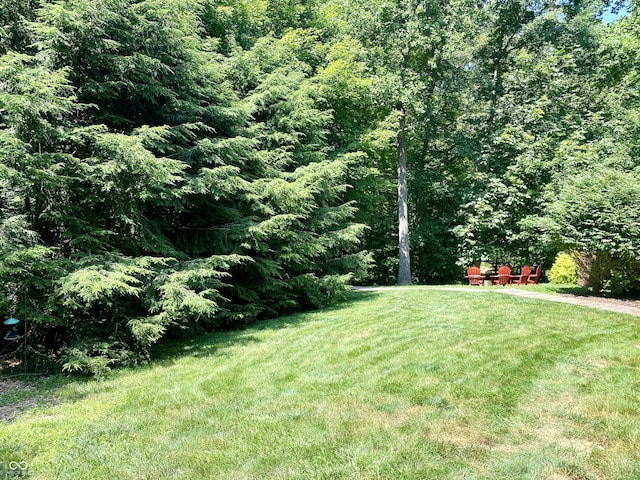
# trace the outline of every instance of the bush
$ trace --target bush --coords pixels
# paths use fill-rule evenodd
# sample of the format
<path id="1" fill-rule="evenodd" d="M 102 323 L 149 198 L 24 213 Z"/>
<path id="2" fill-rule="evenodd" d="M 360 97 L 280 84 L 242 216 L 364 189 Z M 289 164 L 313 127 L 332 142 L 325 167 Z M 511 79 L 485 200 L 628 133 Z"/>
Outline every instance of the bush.
<path id="1" fill-rule="evenodd" d="M 589 253 L 583 253 L 580 257 L 579 266 L 581 279 L 584 279 L 584 285 L 594 291 L 605 295 L 618 296 L 637 294 L 640 290 L 640 259 L 632 255 L 614 255 L 609 252 L 597 251 Z"/>
<path id="2" fill-rule="evenodd" d="M 579 260 L 580 281 L 597 293 L 617 296 L 634 294 L 640 291 L 640 170 L 626 170 L 610 166 L 593 168 L 567 178 L 557 197 L 548 207 L 548 215 L 558 243 L 573 251 L 583 252 Z"/>
<path id="3" fill-rule="evenodd" d="M 567 253 L 559 253 L 551 269 L 547 272 L 547 276 L 550 282 L 556 284 L 578 284 L 578 265 L 572 256 Z"/>

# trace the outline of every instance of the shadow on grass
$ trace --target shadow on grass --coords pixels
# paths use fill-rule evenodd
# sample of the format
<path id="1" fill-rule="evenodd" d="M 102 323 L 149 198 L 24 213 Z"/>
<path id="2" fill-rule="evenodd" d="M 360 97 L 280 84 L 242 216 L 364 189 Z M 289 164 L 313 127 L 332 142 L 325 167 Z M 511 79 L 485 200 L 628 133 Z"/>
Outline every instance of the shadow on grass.
<path id="1" fill-rule="evenodd" d="M 2 421 L 11 422 L 22 413 L 32 409 L 53 405 L 58 402 L 58 397 L 57 392 L 62 388 L 69 383 L 69 379 L 58 375 L 38 377 L 30 376 L 2 375 L 0 378 L 0 426 Z"/>
<path id="2" fill-rule="evenodd" d="M 569 294 L 579 296 L 594 296 L 594 293 L 585 287 L 571 286 L 561 286 L 553 289 L 556 293 L 563 294 Z"/>
<path id="3" fill-rule="evenodd" d="M 240 328 L 197 335 L 191 338 L 165 341 L 153 347 L 151 353 L 151 362 L 146 366 L 152 368 L 158 365 L 169 366 L 185 356 L 197 357 L 201 358 L 216 355 L 224 356 L 226 350 L 236 346 L 247 345 L 260 342 L 260 338 L 254 333 L 266 330 L 276 330 L 295 327 L 316 318 L 318 314 L 333 312 L 338 312 L 349 309 L 355 304 L 375 298 L 380 293 L 375 291 L 348 291 L 345 299 L 332 306 L 321 309 L 294 313 L 274 318 L 260 320 Z"/>
<path id="4" fill-rule="evenodd" d="M 354 304 L 374 298 L 379 292 L 370 291 L 366 292 L 346 292 L 346 299 L 332 306 L 319 310 L 300 312 L 271 319 L 260 320 L 239 329 L 200 334 L 188 338 L 168 340 L 155 345 L 150 354 L 150 361 L 139 366 L 128 368 L 117 368 L 105 374 L 103 380 L 108 380 L 126 372 L 145 371 L 161 366 L 170 367 L 184 357 L 203 358 L 213 356 L 226 356 L 232 347 L 257 343 L 261 341 L 260 336 L 255 333 L 266 330 L 275 330 L 295 327 L 313 319 L 318 319 L 317 315 L 327 312 L 337 312 L 351 308 Z M 54 404 L 58 402 L 76 402 L 88 395 L 91 390 L 77 389 L 73 392 L 67 391 L 62 399 L 58 392 L 71 384 L 79 385 L 95 382 L 97 379 L 88 375 L 76 374 L 65 375 L 60 372 L 38 376 L 11 374 L 21 372 L 8 369 L 0 373 L 0 426 L 3 421 L 13 421 L 19 414 L 31 409 Z M 107 390 L 111 388 L 106 381 L 101 388 Z"/>
<path id="5" fill-rule="evenodd" d="M 640 292 L 631 292 L 625 295 L 609 295 L 602 293 L 595 292 L 586 287 L 582 287 L 571 285 L 560 285 L 554 286 L 551 284 L 547 284 L 546 289 L 559 294 L 566 294 L 584 297 L 590 297 L 606 299 L 625 300 L 635 301 L 640 300 Z"/>

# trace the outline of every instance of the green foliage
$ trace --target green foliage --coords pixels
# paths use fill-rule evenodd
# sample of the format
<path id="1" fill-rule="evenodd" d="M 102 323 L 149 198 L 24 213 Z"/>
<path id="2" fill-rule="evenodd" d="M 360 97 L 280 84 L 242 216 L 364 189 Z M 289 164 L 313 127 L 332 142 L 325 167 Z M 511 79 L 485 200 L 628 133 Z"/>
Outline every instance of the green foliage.
<path id="1" fill-rule="evenodd" d="M 550 283 L 559 284 L 571 284 L 578 285 L 578 265 L 573 255 L 563 252 L 558 255 L 551 268 L 546 273 Z"/>
<path id="2" fill-rule="evenodd" d="M 595 292 L 610 296 L 619 296 L 636 295 L 640 290 L 640 262 L 637 257 L 625 255 L 616 255 L 609 252 L 596 250 L 592 252 L 585 252 L 580 256 L 579 267 L 580 276 L 585 279 L 585 285 Z"/>
<path id="3" fill-rule="evenodd" d="M 348 198 L 345 162 L 329 157 L 328 131 L 333 117 L 314 76 L 325 60 L 319 32 L 304 29 L 313 19 L 313 4 L 155 0 L 136 1 L 124 0 L 52 0 L 39 3 L 30 11 L 5 1 L 1 18 L 25 20 L 18 29 L 1 26 L 0 41 L 0 277 L 3 281 L 0 303 L 37 326 L 31 347 L 44 357 L 58 357 L 67 370 L 102 374 L 112 367 L 144 361 L 152 345 L 170 336 L 242 325 L 268 315 L 326 305 L 341 296 L 344 284 L 354 273 L 364 278 L 370 258 L 359 250 L 365 226 L 353 223 L 356 207 Z"/>
<path id="4" fill-rule="evenodd" d="M 225 311 L 226 300 L 221 291 L 229 286 L 221 280 L 230 276 L 227 270 L 250 259 L 237 256 L 223 256 L 180 262 L 170 258 L 148 257 L 92 257 L 82 262 L 91 264 L 72 272 L 61 279 L 57 291 L 59 304 L 64 309 L 65 327 L 75 341 L 63 350 L 64 368 L 72 371 L 88 369 L 93 373 L 102 373 L 114 365 L 125 365 L 146 358 L 150 347 L 167 335 L 170 328 L 197 330 L 219 326 L 221 313 Z M 88 317 L 93 319 L 88 323 L 84 320 Z M 94 354 L 100 358 L 93 359 Z"/>
<path id="5" fill-rule="evenodd" d="M 638 207 L 640 200 L 640 177 L 636 172 L 610 168 L 593 168 L 589 171 L 567 178 L 556 198 L 548 207 L 548 216 L 551 221 L 550 228 L 555 234 L 560 243 L 587 254 L 587 258 L 594 254 L 594 262 L 589 261 L 582 268 L 588 278 L 588 284 L 597 291 L 612 294 L 628 293 L 640 289 L 640 279 L 637 259 L 640 254 L 639 246 L 640 238 L 640 211 Z"/>
<path id="6" fill-rule="evenodd" d="M 629 75 L 635 75 L 629 62 L 629 38 L 622 31 L 628 32 L 633 22 L 631 17 L 604 27 L 594 20 L 592 7 L 577 3 L 571 6 L 571 15 L 559 14 L 553 5 L 541 5 L 542 11 L 496 18 L 496 27 L 504 21 L 505 26 L 494 31 L 486 40 L 497 41 L 497 45 L 486 44 L 480 52 L 482 57 L 491 50 L 482 69 L 488 87 L 477 91 L 489 102 L 488 123 L 482 125 L 479 104 L 469 106 L 468 124 L 461 132 L 483 139 L 474 146 L 475 154 L 470 157 L 480 171 L 471 175 L 470 200 L 463 209 L 468 214 L 457 230 L 460 235 L 465 258 L 481 256 L 492 258 L 510 254 L 528 261 L 543 261 L 564 248 L 575 248 L 576 244 L 568 239 L 579 236 L 570 222 L 552 220 L 547 206 L 565 191 L 567 178 L 592 170 L 595 165 L 611 166 L 615 170 L 632 170 L 636 164 L 635 120 L 638 104 L 634 90 L 628 88 Z M 565 196 L 581 198 L 600 187 L 595 185 L 585 185 Z M 598 215 L 599 206 L 594 202 L 586 215 Z M 589 225 L 578 226 L 582 235 L 591 236 Z M 484 210 L 477 209 L 479 198 L 487 200 Z M 618 241 L 596 233 L 606 243 Z M 508 32 L 520 29 L 522 33 L 508 38 Z M 503 243 L 503 248 L 496 248 L 497 238 Z"/>
<path id="7" fill-rule="evenodd" d="M 638 12 L 604 26 L 591 2 L 520 2 L 308 0 L 47 0 L 32 2 L 0 1 L 0 282 L 0 305 L 32 320 L 34 355 L 65 358 L 67 369 L 100 371 L 145 359 L 152 345 L 168 337 L 242 325 L 264 317 L 305 308 L 319 308 L 341 297 L 345 281 L 392 283 L 398 266 L 398 152 L 406 152 L 408 217 L 411 224 L 413 278 L 425 283 L 458 279 L 460 267 L 475 259 L 539 264 L 566 248 L 592 253 L 611 276 L 595 275 L 598 291 L 617 292 L 636 288 L 634 260 L 638 255 L 637 169 L 640 150 L 640 102 L 637 90 Z"/>
<path id="8" fill-rule="evenodd" d="M 228 301 L 220 292 L 225 288 L 230 286 L 222 280 L 230 276 L 229 270 L 233 267 L 252 260 L 251 258 L 234 255 L 228 256 L 219 256 L 182 262 L 178 267 L 165 272 L 154 280 L 153 287 L 155 291 L 150 310 L 155 315 L 149 319 L 149 329 L 153 325 L 167 326 L 171 325 L 186 329 L 193 323 L 199 323 L 203 326 L 209 328 L 219 326 L 221 313 L 226 310 L 223 305 Z M 138 321 L 135 326 L 141 328 L 142 323 Z M 154 342 L 145 340 L 149 344 Z"/>
<path id="9" fill-rule="evenodd" d="M 24 52 L 29 46 L 32 40 L 30 33 L 27 27 L 27 22 L 34 19 L 35 2 L 26 2 L 19 0 L 2 0 L 0 3 L 0 56 L 10 51 Z"/>
<path id="10" fill-rule="evenodd" d="M 560 227 L 560 234 L 563 242 L 581 251 L 606 251 L 612 255 L 629 256 L 640 256 L 640 177 L 639 173 L 610 169 L 593 169 L 569 178 L 553 203 L 549 205 L 549 214 Z"/>
<path id="11" fill-rule="evenodd" d="M 50 70 L 40 65 L 29 55 L 10 52 L 0 56 L 0 112 L 2 116 L 0 127 L 0 145 L 5 153 L 11 147 L 23 154 L 3 164 L 10 166 L 19 165 L 26 152 L 39 152 L 57 145 L 62 140 L 61 123 L 70 114 L 81 108 L 74 102 L 73 91 L 68 81 L 68 69 Z"/>
<path id="12" fill-rule="evenodd" d="M 319 278 L 313 274 L 304 274 L 291 280 L 290 284 L 292 289 L 298 292 L 300 299 L 306 309 L 316 309 L 326 307 L 332 304 L 337 300 L 344 300 L 349 289 L 345 284 L 353 279 L 351 275 L 339 276 L 341 275 L 326 275 Z"/>
<path id="13" fill-rule="evenodd" d="M 88 267 L 74 272 L 63 278 L 60 293 L 63 298 L 63 305 L 71 309 L 89 308 L 96 303 L 102 303 L 107 307 L 112 306 L 118 297 L 138 297 L 140 293 L 136 285 L 140 280 L 118 268 L 118 263 L 108 270 L 98 267 Z"/>
<path id="14" fill-rule="evenodd" d="M 138 359 L 131 351 L 126 344 L 116 341 L 103 341 L 97 340 L 93 342 L 87 339 L 83 339 L 80 343 L 70 347 L 63 348 L 61 353 L 60 360 L 63 366 L 63 371 L 72 372 L 79 372 L 100 378 L 105 376 L 115 366 L 132 366 L 136 364 Z"/>
<path id="15" fill-rule="evenodd" d="M 2 252 L 0 256 L 0 301 L 9 313 L 19 318 L 28 318 L 31 323 L 42 324 L 44 329 L 50 323 L 58 323 L 51 315 L 47 298 L 51 293 L 52 279 L 57 279 L 66 272 L 66 261 L 58 257 L 54 248 L 39 245 L 25 246 L 15 246 Z"/>

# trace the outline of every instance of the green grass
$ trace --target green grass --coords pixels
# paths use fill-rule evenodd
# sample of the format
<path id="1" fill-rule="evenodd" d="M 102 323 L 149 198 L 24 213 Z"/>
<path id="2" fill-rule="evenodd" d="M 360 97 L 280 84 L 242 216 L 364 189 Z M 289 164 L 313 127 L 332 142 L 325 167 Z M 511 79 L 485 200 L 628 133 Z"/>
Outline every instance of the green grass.
<path id="1" fill-rule="evenodd" d="M 211 335 L 195 343 L 178 345 L 152 365 L 138 370 L 117 372 L 103 381 L 73 381 L 58 391 L 58 404 L 27 411 L 14 422 L 0 424 L 0 461 L 28 461 L 34 479 L 430 479 L 640 479 L 640 318 L 550 302 L 486 293 L 412 288 L 353 293 L 349 302 L 332 309 L 263 322 L 240 332 Z"/>

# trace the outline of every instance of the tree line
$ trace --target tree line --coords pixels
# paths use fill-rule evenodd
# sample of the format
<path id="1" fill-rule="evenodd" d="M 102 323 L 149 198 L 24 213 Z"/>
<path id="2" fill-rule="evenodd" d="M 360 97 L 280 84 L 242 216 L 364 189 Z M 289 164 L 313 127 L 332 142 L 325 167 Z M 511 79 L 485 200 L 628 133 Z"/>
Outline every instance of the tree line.
<path id="1" fill-rule="evenodd" d="M 348 283 L 429 283 L 457 281 L 465 265 L 480 260 L 549 264 L 560 250 L 580 251 L 599 271 L 595 288 L 607 292 L 631 291 L 640 287 L 639 93 L 638 88 L 639 23 L 635 3 L 565 0 L 91 0 L 0 0 L 0 307 L 7 315 L 29 319 L 32 356 L 58 359 L 65 369 L 100 373 L 113 366 L 135 364 L 148 356 L 151 347 L 164 338 L 244 325 L 259 319 L 329 304 L 342 296 Z M 614 22 L 603 22 L 603 11 L 626 12 Z"/>

